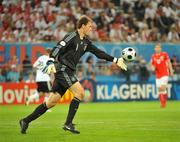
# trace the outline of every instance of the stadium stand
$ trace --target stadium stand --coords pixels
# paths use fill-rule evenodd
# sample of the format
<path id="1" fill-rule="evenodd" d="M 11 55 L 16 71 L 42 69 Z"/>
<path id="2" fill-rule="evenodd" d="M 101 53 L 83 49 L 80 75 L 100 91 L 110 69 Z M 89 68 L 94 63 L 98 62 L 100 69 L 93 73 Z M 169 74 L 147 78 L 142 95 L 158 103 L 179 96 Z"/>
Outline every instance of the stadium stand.
<path id="1" fill-rule="evenodd" d="M 78 19 L 80 15 L 85 14 L 91 17 L 94 21 L 94 32 L 90 34 L 90 39 L 97 41 L 105 41 L 128 42 L 154 42 L 158 41 L 169 42 L 179 42 L 180 24 L 179 18 L 180 14 L 178 9 L 179 5 L 177 0 L 120 0 L 119 2 L 116 0 L 112 1 L 106 0 L 99 1 L 93 0 L 79 0 L 75 1 L 63 0 L 48 0 L 50 1 L 42 0 L 22 0 L 24 1 L 16 0 L 12 1 L 6 0 L 0 0 L 0 36 L 1 42 L 34 42 L 53 41 L 57 41 L 61 39 L 66 33 L 71 31 L 75 29 L 76 23 L 76 19 Z"/>
<path id="2" fill-rule="evenodd" d="M 0 0 L 0 41 L 9 43 L 18 42 L 40 43 L 45 42 L 56 42 L 62 39 L 66 33 L 73 31 L 76 25 L 76 21 L 82 14 L 86 14 L 94 20 L 94 29 L 90 36 L 91 40 L 101 42 L 134 42 L 138 43 L 155 42 L 162 42 L 179 43 L 180 39 L 180 18 L 179 5 L 177 0 L 111 0 L 113 1 L 105 0 L 79 0 L 75 1 L 63 0 L 15 0 L 11 1 L 7 0 Z M 87 75 L 94 79 L 94 74 L 99 75 L 123 75 L 126 80 L 136 80 L 139 78 L 145 80 L 149 78 L 150 74 L 146 61 L 141 57 L 139 57 L 136 63 L 132 65 L 130 72 L 124 73 L 118 69 L 115 64 L 110 65 L 101 61 L 97 62 L 95 65 L 87 61 L 85 68 L 79 63 L 78 75 L 86 74 Z M 23 81 L 30 73 L 32 76 L 32 72 L 27 72 L 31 67 L 31 63 L 28 62 L 28 65 L 18 65 L 16 57 L 12 57 L 0 71 L 0 82 L 9 81 Z M 179 61 L 173 56 L 172 61 L 176 73 L 180 73 Z M 93 69 L 93 72 L 87 72 Z M 133 76 L 128 76 L 131 73 Z"/>

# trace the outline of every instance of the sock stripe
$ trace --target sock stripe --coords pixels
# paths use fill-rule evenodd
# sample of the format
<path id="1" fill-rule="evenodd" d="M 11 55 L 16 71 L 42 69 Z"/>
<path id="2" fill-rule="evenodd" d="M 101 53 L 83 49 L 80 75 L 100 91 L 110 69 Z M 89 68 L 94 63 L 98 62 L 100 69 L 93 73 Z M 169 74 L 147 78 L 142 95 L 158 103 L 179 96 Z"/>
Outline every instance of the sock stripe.
<path id="1" fill-rule="evenodd" d="M 46 102 L 43 103 L 44 107 L 48 109 L 46 105 Z"/>
<path id="2" fill-rule="evenodd" d="M 81 101 L 77 98 L 75 97 L 74 97 L 73 99 L 79 102 Z"/>

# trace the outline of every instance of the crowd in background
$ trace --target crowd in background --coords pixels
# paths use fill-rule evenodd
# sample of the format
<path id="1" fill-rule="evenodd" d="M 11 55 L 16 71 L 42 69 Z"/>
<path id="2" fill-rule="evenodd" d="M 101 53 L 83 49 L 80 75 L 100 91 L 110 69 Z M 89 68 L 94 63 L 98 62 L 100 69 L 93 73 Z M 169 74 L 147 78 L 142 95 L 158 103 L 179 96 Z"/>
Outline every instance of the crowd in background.
<path id="1" fill-rule="evenodd" d="M 51 42 L 57 42 L 63 38 L 67 33 L 72 31 L 75 29 L 77 20 L 81 15 L 85 14 L 92 18 L 94 22 L 93 27 L 93 31 L 90 33 L 89 38 L 94 41 L 107 42 L 138 42 L 142 43 L 149 42 L 163 42 L 180 43 L 180 13 L 179 11 L 180 5 L 177 0 L 12 0 L 14 1 L 6 0 L 0 0 L 0 42 L 28 42 L 32 43 Z M 79 63 L 77 73 L 79 79 L 82 79 L 87 76 L 95 80 L 95 75 L 111 75 L 124 77 L 128 81 L 136 78 L 143 81 L 147 81 L 153 72 L 150 72 L 148 63 L 141 57 L 138 58 L 135 64 L 129 65 L 129 70 L 126 72 L 121 71 L 115 64 L 109 64 L 101 60 L 95 63 L 90 55 L 87 59 L 86 63 Z M 4 67 L 0 69 L 0 82 L 34 82 L 35 71 L 33 70 L 31 61 L 27 55 L 22 64 L 19 64 L 17 57 L 13 56 L 8 61 Z M 180 65 L 175 55 L 171 60 L 176 74 L 180 74 Z"/>
<path id="2" fill-rule="evenodd" d="M 113 76 L 118 78 L 124 81 L 148 81 L 155 78 L 151 77 L 155 75 L 154 74 L 150 69 L 150 65 L 142 58 L 144 57 L 138 57 L 136 61 L 133 63 L 128 64 L 128 70 L 126 71 L 121 70 L 115 63 L 109 63 L 103 60 L 98 60 L 96 63 L 92 55 L 88 56 L 85 62 L 80 62 L 77 67 L 77 76 L 79 80 L 86 79 L 84 78 L 89 78 L 95 80 L 96 80 L 96 76 L 102 76 L 100 75 L 107 76 Z M 25 82 L 30 83 L 28 82 L 34 83 L 35 81 L 36 70 L 32 68 L 32 64 L 28 56 L 23 60 L 22 64 L 18 64 L 18 59 L 16 56 L 12 56 L 14 57 L 10 58 L 6 65 L 2 68 L 0 68 L 0 82 Z M 176 56 L 173 56 L 171 59 L 174 71 L 174 75 L 173 80 L 180 80 L 180 63 Z"/>
<path id="3" fill-rule="evenodd" d="M 85 14 L 92 18 L 94 22 L 93 32 L 90 34 L 90 38 L 95 41 L 120 42 L 154 42 L 158 41 L 167 42 L 179 42 L 180 34 L 180 14 L 179 10 L 180 6 L 177 0 L 12 0 L 14 1 L 6 0 L 0 0 L 0 42 L 32 42 L 57 41 L 61 40 L 65 34 L 74 30 L 76 26 L 76 21 L 81 15 Z"/>

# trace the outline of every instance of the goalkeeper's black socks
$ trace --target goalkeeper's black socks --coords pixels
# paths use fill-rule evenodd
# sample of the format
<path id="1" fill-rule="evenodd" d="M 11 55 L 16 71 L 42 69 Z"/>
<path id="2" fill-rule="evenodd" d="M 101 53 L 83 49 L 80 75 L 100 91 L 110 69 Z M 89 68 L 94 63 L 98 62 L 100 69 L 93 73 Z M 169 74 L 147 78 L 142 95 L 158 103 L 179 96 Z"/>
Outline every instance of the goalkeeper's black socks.
<path id="1" fill-rule="evenodd" d="M 30 123 L 32 121 L 36 119 L 46 112 L 48 109 L 46 105 L 46 103 L 43 103 L 37 107 L 34 111 L 35 112 L 33 112 L 25 118 L 23 119 L 26 123 Z"/>
<path id="2" fill-rule="evenodd" d="M 79 106 L 80 100 L 77 98 L 75 96 L 71 102 L 70 107 L 69 105 L 69 110 L 67 118 L 65 124 L 67 125 L 71 123 L 72 123 L 72 121 L 76 113 Z"/>

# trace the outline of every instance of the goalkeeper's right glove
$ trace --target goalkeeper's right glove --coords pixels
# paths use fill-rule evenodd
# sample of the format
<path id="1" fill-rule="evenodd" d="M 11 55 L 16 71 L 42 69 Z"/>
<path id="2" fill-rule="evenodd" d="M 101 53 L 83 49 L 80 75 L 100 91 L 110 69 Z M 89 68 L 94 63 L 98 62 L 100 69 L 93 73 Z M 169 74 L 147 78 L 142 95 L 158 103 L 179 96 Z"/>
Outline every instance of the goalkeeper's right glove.
<path id="1" fill-rule="evenodd" d="M 126 71 L 127 71 L 127 66 L 124 62 L 124 59 L 122 58 L 114 58 L 113 61 L 115 63 L 122 69 Z"/>
<path id="2" fill-rule="evenodd" d="M 52 60 L 48 60 L 45 67 L 43 68 L 42 72 L 45 73 L 49 74 L 54 73 L 56 73 L 56 67 L 55 69 L 54 61 Z"/>

